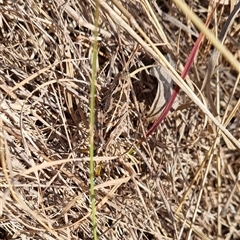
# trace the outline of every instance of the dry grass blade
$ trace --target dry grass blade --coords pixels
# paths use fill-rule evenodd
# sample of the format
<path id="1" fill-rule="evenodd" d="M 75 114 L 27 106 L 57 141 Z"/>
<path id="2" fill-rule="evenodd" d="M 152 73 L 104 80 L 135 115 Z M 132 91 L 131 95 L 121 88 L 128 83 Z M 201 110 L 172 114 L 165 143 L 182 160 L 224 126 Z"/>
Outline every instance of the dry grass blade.
<path id="1" fill-rule="evenodd" d="M 230 141 L 240 149 L 240 144 L 225 127 L 221 124 L 203 104 L 196 95 L 188 86 L 182 79 L 172 66 L 170 64 L 158 50 L 152 42 L 141 29 L 133 18 L 124 8 L 122 9 L 121 5 L 117 4 L 117 5 L 129 19 L 129 20 L 134 27 L 136 27 L 151 46 L 153 49 L 150 48 L 139 36 L 134 30 L 121 19 L 121 17 L 116 14 L 104 1 L 100 1 L 100 3 L 108 13 L 112 16 L 113 20 L 127 30 L 129 34 L 137 40 L 158 62 L 161 60 L 160 64 L 165 64 L 167 68 L 171 71 L 169 74 L 172 74 L 172 80 L 190 97 L 195 104 L 199 106 L 204 113 L 211 119 L 218 128 L 220 128 L 223 133 L 228 137 Z M 235 68 L 240 69 L 239 66 L 238 68 L 239 64 L 237 61 L 232 60 L 234 63 Z M 229 51 L 225 50 L 225 55 L 230 55 Z"/>
<path id="2" fill-rule="evenodd" d="M 214 116 L 217 116 L 218 114 L 215 106 L 211 96 L 211 90 L 210 92 L 211 87 L 210 84 L 213 73 L 218 61 L 220 53 L 218 49 L 215 49 L 211 55 L 211 57 L 209 65 L 202 85 L 201 90 L 206 90 L 206 94 L 210 105 L 211 110 Z M 240 2 L 238 2 L 229 16 L 222 29 L 218 37 L 222 44 L 224 42 L 228 32 L 231 27 L 231 26 L 238 14 L 240 10 Z"/>
<path id="3" fill-rule="evenodd" d="M 23 201 L 21 196 L 17 190 L 15 188 L 13 184 L 14 179 L 13 178 L 13 173 L 12 164 L 10 159 L 11 153 L 10 155 L 9 147 L 7 143 L 4 130 L 3 125 L 2 119 L 0 119 L 1 137 L 0 142 L 1 140 L 1 146 L 0 144 L 1 152 L 1 164 L 3 171 L 6 180 L 12 197 L 19 206 L 19 211 L 23 210 L 34 217 L 36 221 L 38 221 L 41 226 L 50 233 L 57 239 L 61 239 L 56 232 L 49 227 L 50 224 L 51 226 L 51 221 L 48 219 L 43 218 L 30 209 L 28 205 Z M 8 165 L 8 170 L 7 168 Z"/>
<path id="4" fill-rule="evenodd" d="M 215 82 L 211 82 L 211 95 L 216 96 L 220 122 L 207 109 L 207 99 L 199 92 L 208 66 L 207 55 L 211 46 L 208 42 L 202 45 L 195 63 L 195 71 L 190 70 L 186 84 L 178 77 L 198 35 L 196 28 L 174 4 L 168 1 L 131 0 L 127 1 L 106 1 L 100 0 L 99 17 L 96 92 L 95 98 L 94 157 L 96 176 L 94 189 L 97 209 L 97 234 L 101 240 L 119 239 L 153 240 L 158 239 L 239 239 L 240 217 L 239 173 L 240 159 L 238 150 L 240 135 L 239 93 L 238 72 L 220 56 L 217 71 L 219 95 L 214 92 Z M 89 193 L 89 138 L 90 90 L 93 54 L 95 0 L 85 0 L 21 1 L 4 1 L 0 6 L 0 105 L 1 131 L 0 198 L 0 239 L 93 239 Z M 182 91 L 177 101 L 178 108 L 171 113 L 149 139 L 141 145 L 136 145 L 153 123 L 147 113 L 157 113 L 154 108 L 162 107 L 161 101 L 168 99 L 162 77 L 171 79 L 170 85 L 178 84 L 186 93 Z M 240 16 L 236 16 L 224 42 L 235 58 L 239 60 L 239 47 L 236 40 L 239 35 L 237 24 Z M 192 1 L 189 6 L 205 23 L 210 6 L 200 1 Z M 220 4 L 222 8 L 215 11 L 219 16 L 217 29 L 221 29 L 230 13 L 229 6 Z M 136 148 L 132 155 L 128 153 L 132 146 Z M 168 54 L 175 64 L 170 65 Z"/>

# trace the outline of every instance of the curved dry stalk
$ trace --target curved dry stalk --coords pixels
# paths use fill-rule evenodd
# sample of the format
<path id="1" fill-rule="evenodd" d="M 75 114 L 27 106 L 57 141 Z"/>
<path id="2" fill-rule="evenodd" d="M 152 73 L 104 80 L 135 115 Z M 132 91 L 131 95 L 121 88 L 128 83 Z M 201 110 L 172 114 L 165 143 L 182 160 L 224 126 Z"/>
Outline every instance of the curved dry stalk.
<path id="1" fill-rule="evenodd" d="M 170 72 L 168 73 L 171 75 L 172 79 L 191 99 L 213 122 L 229 139 L 236 147 L 240 149 L 240 144 L 232 134 L 219 122 L 199 99 L 196 95 L 182 79 L 173 67 L 169 63 L 162 54 L 156 47 L 152 42 L 141 29 L 136 22 L 132 16 L 122 7 L 118 6 L 128 18 L 132 25 L 137 29 L 150 45 L 150 47 L 145 43 L 133 29 L 129 27 L 129 25 L 124 22 L 121 17 L 116 14 L 104 1 L 100 0 L 100 4 L 107 12 L 111 16 L 113 21 L 114 21 L 125 29 L 134 38 L 155 58 L 157 62 L 160 62 L 160 64 L 164 64 Z M 203 33 L 206 33 L 210 35 L 218 49 L 224 54 L 233 65 L 236 69 L 240 70 L 240 65 L 237 60 L 233 60 L 235 59 L 232 55 L 228 50 L 221 50 L 222 46 L 218 40 L 216 40 L 209 30 L 203 30 Z M 201 30 L 206 29 L 203 23 L 201 23 L 196 26 L 201 26 Z M 169 106 L 172 106 L 172 102 L 168 102 Z M 196 18 L 194 14 L 194 20 Z M 166 107 L 167 108 L 168 104 Z M 173 100 L 174 103 L 174 99 Z"/>
<path id="2" fill-rule="evenodd" d="M 215 68 L 218 62 L 219 56 L 220 56 L 220 52 L 218 49 L 214 49 L 214 50 L 211 55 L 207 71 L 201 87 L 201 91 L 205 90 L 210 107 L 211 111 L 215 117 L 218 116 L 218 113 L 214 104 L 211 93 L 211 87 L 210 85 L 212 76 Z M 223 44 L 227 35 L 228 32 L 231 27 L 231 26 L 238 14 L 240 10 L 240 2 L 238 2 L 235 6 L 233 10 L 230 14 L 221 30 L 221 31 L 218 38 L 221 43 Z M 240 66 L 238 70 L 240 74 Z"/>
<path id="3" fill-rule="evenodd" d="M 95 25 L 85 21 L 84 20 L 73 8 L 69 6 L 69 3 L 67 3 L 63 0 L 55 0 L 56 3 L 58 7 L 63 9 L 65 11 L 78 23 L 79 27 L 85 27 L 93 32 L 95 31 Z M 106 38 L 110 38 L 111 37 L 111 33 L 103 29 L 99 28 L 97 28 L 97 31 L 101 34 L 105 36 Z"/>
<path id="4" fill-rule="evenodd" d="M 178 58 L 177 66 L 181 71 L 181 63 L 185 62 L 186 53 L 190 51 L 195 38 L 172 23 L 165 21 L 155 13 L 153 1 L 142 0 L 118 1 L 128 10 L 151 41 L 143 38 L 140 33 L 111 1 L 104 1 L 111 9 L 110 14 L 101 6 L 99 20 L 100 28 L 111 35 L 100 34 L 97 38 L 99 46 L 96 90 L 96 123 L 94 127 L 94 150 L 95 172 L 99 163 L 102 168 L 95 180 L 95 193 L 97 208 L 98 234 L 102 240 L 115 239 L 173 239 L 175 235 L 180 239 L 186 239 L 189 229 L 192 229 L 192 238 L 213 239 L 222 232 L 222 237 L 231 240 L 239 227 L 239 187 L 236 182 L 239 163 L 237 151 L 229 149 L 222 140 L 218 144 L 218 149 L 209 152 L 217 133 L 214 126 L 207 116 L 184 93 L 180 93 L 180 107 L 166 118 L 154 135 L 136 149 L 132 155 L 126 153 L 144 134 L 145 129 L 150 127 L 144 113 L 149 110 L 157 92 L 158 80 L 151 70 L 153 64 L 165 69 L 165 54 L 169 52 Z M 89 195 L 89 98 L 92 69 L 93 17 L 96 2 L 87 0 L 77 1 L 45 1 L 35 2 L 27 0 L 0 5 L 1 14 L 0 79 L 0 96 L 1 100 L 0 113 L 3 124 L 5 140 L 8 146 L 7 172 L 18 197 L 62 239 L 92 239 L 91 209 Z M 9 194 L 9 186 L 0 163 L 0 200 L 1 224 L 0 239 L 5 231 L 10 238 L 57 239 L 49 231 L 45 233 L 42 225 L 16 201 Z M 232 73 L 232 67 L 228 67 L 227 82 L 223 76 L 219 76 L 225 96 L 221 95 L 221 110 L 226 107 L 229 93 L 230 116 L 235 115 L 236 121 L 227 127 L 238 140 L 239 136 L 238 94 L 239 88 L 236 83 L 236 77 Z M 174 5 L 166 1 L 164 5 L 159 7 L 169 15 L 179 20 L 183 26 L 190 26 L 189 21 Z M 199 79 L 203 79 L 207 64 L 205 60 L 208 49 L 203 46 L 198 56 L 195 69 Z M 192 10 L 203 18 L 207 17 L 207 10 L 198 0 L 192 3 Z M 190 71 L 188 81 L 201 100 L 206 105 L 203 96 L 197 92 L 195 77 Z M 155 87 L 150 104 L 146 104 L 147 98 L 141 98 L 141 93 L 152 89 L 146 82 Z M 210 154 L 213 158 L 204 184 L 203 179 Z M 224 21 L 226 12 L 225 8 L 219 21 L 219 27 Z M 235 39 L 239 30 L 231 28 L 230 33 Z M 230 119 L 229 115 L 222 124 L 225 128 Z M 79 24 L 77 14 L 82 18 L 83 25 Z M 22 120 L 23 134 L 21 135 L 20 116 Z M 161 61 L 160 56 L 155 47 L 164 55 Z M 156 179 L 161 181 L 161 187 L 157 186 Z M 194 212 L 197 205 L 198 210 L 194 219 Z M 69 9 L 74 11 L 75 16 L 70 14 Z M 200 195 L 200 185 L 204 186 Z M 231 46 L 235 43 L 225 41 Z M 165 35 L 169 42 L 163 40 Z M 158 5 L 164 1 L 156 1 Z M 224 208 L 225 202 L 228 208 Z"/>

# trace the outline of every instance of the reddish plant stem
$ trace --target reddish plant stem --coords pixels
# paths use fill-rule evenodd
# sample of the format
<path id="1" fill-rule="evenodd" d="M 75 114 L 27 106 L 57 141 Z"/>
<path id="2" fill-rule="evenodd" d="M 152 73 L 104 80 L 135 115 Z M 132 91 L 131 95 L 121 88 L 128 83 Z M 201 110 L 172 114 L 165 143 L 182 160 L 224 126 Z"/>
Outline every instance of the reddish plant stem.
<path id="1" fill-rule="evenodd" d="M 156 129 L 165 118 L 170 110 L 171 110 L 173 104 L 178 94 L 179 94 L 180 88 L 179 86 L 176 86 L 170 98 L 163 111 L 159 117 L 154 123 L 151 128 L 147 131 L 146 136 L 147 137 L 149 137 Z M 203 38 L 203 33 L 200 33 L 200 34 L 197 40 L 194 45 L 193 49 L 192 49 L 185 66 L 183 71 L 181 75 L 181 79 L 182 77 L 183 81 L 186 77 L 193 62 L 194 58 L 196 55 L 200 44 Z M 214 12 L 216 8 L 219 4 L 219 2 L 218 2 L 211 13 L 206 22 L 206 26 L 207 28 L 209 24 Z"/>

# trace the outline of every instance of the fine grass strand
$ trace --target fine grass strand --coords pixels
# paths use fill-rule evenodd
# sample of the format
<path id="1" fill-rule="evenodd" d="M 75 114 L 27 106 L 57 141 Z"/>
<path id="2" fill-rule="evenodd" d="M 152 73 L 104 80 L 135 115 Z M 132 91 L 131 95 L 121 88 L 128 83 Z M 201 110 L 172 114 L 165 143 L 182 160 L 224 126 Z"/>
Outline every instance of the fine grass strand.
<path id="1" fill-rule="evenodd" d="M 182 10 L 184 14 L 186 14 L 199 29 L 199 31 L 200 29 L 212 43 L 222 54 L 229 62 L 235 69 L 236 71 L 240 72 L 240 64 L 237 60 L 227 49 L 224 45 L 222 45 L 221 41 L 217 39 L 214 35 L 204 24 L 195 13 L 194 14 L 191 10 L 183 1 L 173 0 L 174 3 Z"/>
<path id="2" fill-rule="evenodd" d="M 240 136 L 239 91 L 238 72 L 220 55 L 208 85 L 215 108 L 219 111 L 216 119 L 221 129 L 211 119 L 211 115 L 204 110 L 210 107 L 206 88 L 201 89 L 214 52 L 211 41 L 204 38 L 185 83 L 179 76 L 196 40 L 200 33 L 190 19 L 172 1 L 129 0 L 104 1 L 100 0 L 66 1 L 60 0 L 35 2 L 28 0 L 0 5 L 1 17 L 0 116 L 0 216 L 0 239 L 44 239 L 49 240 L 94 239 L 93 225 L 98 239 L 105 240 L 137 239 L 141 240 L 156 239 L 218 239 L 238 239 L 240 226 L 239 151 L 224 132 L 228 131 L 239 142 Z M 233 14 L 229 5 L 218 4 L 214 12 L 211 2 L 198 1 L 189 2 L 188 6 L 205 22 L 209 17 L 211 24 L 207 27 L 219 37 Z M 156 119 L 149 119 L 149 112 L 159 108 L 157 103 L 166 103 L 176 84 L 184 88 L 179 95 L 174 108 L 147 141 L 137 144 Z M 239 33 L 237 14 L 223 43 L 239 61 L 239 45 L 237 41 Z M 93 219 L 90 196 L 90 133 L 91 138 L 92 175 L 94 190 L 92 202 L 95 206 L 95 222 Z M 97 87 L 93 95 L 95 116 L 90 131 L 90 101 L 91 83 Z M 173 81 L 168 87 L 159 81 L 169 77 L 159 73 L 166 67 L 171 72 L 169 76 Z M 96 4 L 99 4 L 99 17 L 95 19 Z M 94 33 L 97 24 L 97 44 Z M 195 104 L 197 97 L 202 104 Z M 132 156 L 126 153 L 132 148 Z M 171 64 L 171 69 L 167 66 L 166 60 Z M 218 16 L 209 16 L 212 11 Z M 94 41 L 97 46 L 93 52 Z M 125 13 L 118 6 L 124 7 Z"/>
<path id="3" fill-rule="evenodd" d="M 99 5 L 98 1 L 96 1 L 95 12 L 94 22 L 95 26 L 94 35 L 93 52 L 92 67 L 91 90 L 90 94 L 91 98 L 90 103 L 90 124 L 89 128 L 90 132 L 89 134 L 90 140 L 90 171 L 90 194 L 91 204 L 92 214 L 93 236 L 93 240 L 97 240 L 97 232 L 96 211 L 95 201 L 94 180 L 94 138 L 95 108 L 95 87 L 97 75 L 97 58 L 98 50 L 97 52 L 98 44 L 97 40 L 98 30 L 99 6 Z"/>
<path id="4" fill-rule="evenodd" d="M 203 112 L 205 114 L 212 120 L 215 125 L 221 129 L 221 130 L 229 139 L 236 147 L 240 149 L 240 144 L 228 130 L 219 122 L 194 93 L 189 87 L 182 79 L 176 71 L 171 65 L 164 57 L 162 53 L 158 50 L 152 42 L 146 35 L 138 26 L 139 25 L 134 25 L 135 21 L 127 11 L 126 9 L 122 7 L 118 4 L 117 6 L 123 13 L 126 16 L 132 21 L 132 25 L 135 26 L 149 44 L 151 47 L 144 41 L 142 39 L 126 22 L 122 20 L 122 18 L 113 12 L 113 9 L 108 6 L 104 1 L 100 0 L 101 5 L 118 25 L 124 28 L 133 38 L 141 44 L 146 51 L 150 54 L 161 64 L 167 67 L 171 75 L 172 79 L 191 99 Z M 195 14 L 191 13 L 191 15 L 198 23 L 198 25 L 194 22 L 211 41 L 213 40 L 213 43 L 219 50 L 229 61 L 236 69 L 240 70 L 239 62 L 235 59 L 229 51 L 221 45 L 221 44 L 205 26 L 199 18 Z M 184 11 L 185 15 L 187 13 Z M 116 1 L 112 1 L 115 3 Z M 190 9 L 189 12 L 190 15 Z"/>

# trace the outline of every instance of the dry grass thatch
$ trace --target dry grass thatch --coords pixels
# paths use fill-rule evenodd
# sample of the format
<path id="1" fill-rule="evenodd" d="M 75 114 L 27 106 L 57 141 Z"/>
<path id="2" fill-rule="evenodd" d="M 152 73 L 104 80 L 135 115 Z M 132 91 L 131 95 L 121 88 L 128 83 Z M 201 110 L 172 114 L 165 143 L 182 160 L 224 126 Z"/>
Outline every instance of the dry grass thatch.
<path id="1" fill-rule="evenodd" d="M 159 66 L 158 57 L 135 28 L 116 6 L 117 1 L 100 2 L 100 25 L 96 105 L 95 144 L 96 181 L 95 193 L 97 212 L 98 235 L 101 240 L 112 239 L 240 239 L 240 196 L 239 175 L 240 161 L 239 152 L 226 137 L 222 138 L 213 123 L 183 91 L 177 100 L 178 109 L 172 112 L 154 134 L 140 146 L 136 145 L 159 112 L 153 105 L 161 108 L 165 102 L 156 102 L 158 77 L 151 72 Z M 0 57 L 1 141 L 0 202 L 0 239 L 92 239 L 92 230 L 89 195 L 89 109 L 95 1 L 89 0 L 52 1 L 10 0 L 0 2 Z M 156 44 L 158 50 L 174 62 L 176 71 L 181 70 L 199 34 L 195 27 L 174 4 L 167 1 L 120 0 L 122 4 L 146 35 Z M 236 139 L 240 138 L 240 114 L 237 108 L 240 92 L 239 84 L 234 88 L 238 73 L 221 57 L 209 87 L 211 98 L 205 92 L 199 93 L 210 59 L 211 43 L 205 39 L 201 46 L 196 60 L 187 80 L 189 86 L 207 107 L 212 99 L 221 120 L 226 113 L 231 124 L 226 127 Z M 224 44 L 230 49 L 235 58 L 239 60 L 239 17 L 238 13 Z M 233 5 L 220 5 L 209 28 L 214 30 L 217 21 L 219 33 L 230 12 Z M 205 1 L 190 1 L 192 10 L 205 22 L 213 2 Z M 131 154 L 127 153 L 134 145 L 136 150 Z M 148 117 L 152 109 L 154 116 Z"/>

